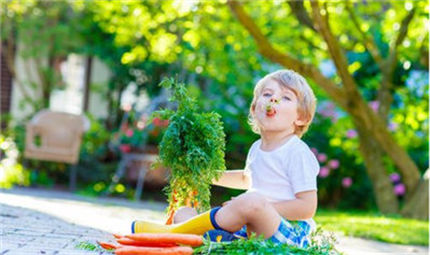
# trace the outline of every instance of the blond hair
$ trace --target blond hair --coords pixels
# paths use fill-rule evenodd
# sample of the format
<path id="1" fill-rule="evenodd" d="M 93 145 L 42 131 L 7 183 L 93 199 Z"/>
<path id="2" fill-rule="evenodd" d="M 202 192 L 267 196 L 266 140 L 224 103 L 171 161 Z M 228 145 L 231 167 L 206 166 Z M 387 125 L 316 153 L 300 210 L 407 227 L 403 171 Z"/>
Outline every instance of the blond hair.
<path id="1" fill-rule="evenodd" d="M 260 134 L 260 128 L 254 117 L 254 112 L 257 98 L 258 98 L 264 88 L 266 81 L 271 80 L 269 79 L 276 81 L 280 85 L 293 91 L 298 99 L 298 112 L 299 118 L 302 118 L 305 122 L 305 124 L 300 126 L 296 126 L 294 133 L 300 137 L 307 131 L 310 124 L 314 116 L 316 105 L 316 99 L 314 94 L 311 88 L 305 79 L 299 74 L 291 70 L 286 69 L 284 70 L 279 70 L 268 74 L 258 81 L 254 89 L 254 96 L 250 108 L 250 112 L 248 117 L 249 121 L 248 121 L 252 128 L 255 133 Z"/>

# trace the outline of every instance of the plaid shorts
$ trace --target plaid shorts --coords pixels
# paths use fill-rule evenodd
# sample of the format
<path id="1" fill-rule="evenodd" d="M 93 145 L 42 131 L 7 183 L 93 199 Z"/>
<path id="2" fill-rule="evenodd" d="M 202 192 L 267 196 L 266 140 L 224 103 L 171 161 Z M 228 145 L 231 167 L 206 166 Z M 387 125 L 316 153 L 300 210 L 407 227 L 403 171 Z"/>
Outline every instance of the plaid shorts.
<path id="1" fill-rule="evenodd" d="M 309 243 L 309 238 L 311 231 L 311 227 L 309 223 L 305 221 L 289 221 L 281 218 L 281 222 L 277 230 L 273 236 L 268 239 L 275 243 L 284 243 L 302 248 L 306 248 Z M 245 225 L 242 229 L 234 233 L 235 236 L 242 238 L 247 238 L 247 230 Z"/>

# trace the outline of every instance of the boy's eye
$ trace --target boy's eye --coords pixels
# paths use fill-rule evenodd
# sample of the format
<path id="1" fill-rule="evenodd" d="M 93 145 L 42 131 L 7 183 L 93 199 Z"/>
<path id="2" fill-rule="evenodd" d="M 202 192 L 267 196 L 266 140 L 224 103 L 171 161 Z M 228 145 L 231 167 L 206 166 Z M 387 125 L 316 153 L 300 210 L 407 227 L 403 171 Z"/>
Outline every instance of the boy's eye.
<path id="1" fill-rule="evenodd" d="M 263 93 L 263 96 L 266 97 L 270 97 L 273 95 L 270 93 Z"/>
<path id="2" fill-rule="evenodd" d="M 291 99 L 287 96 L 283 96 L 283 99 L 286 100 L 290 101 Z"/>

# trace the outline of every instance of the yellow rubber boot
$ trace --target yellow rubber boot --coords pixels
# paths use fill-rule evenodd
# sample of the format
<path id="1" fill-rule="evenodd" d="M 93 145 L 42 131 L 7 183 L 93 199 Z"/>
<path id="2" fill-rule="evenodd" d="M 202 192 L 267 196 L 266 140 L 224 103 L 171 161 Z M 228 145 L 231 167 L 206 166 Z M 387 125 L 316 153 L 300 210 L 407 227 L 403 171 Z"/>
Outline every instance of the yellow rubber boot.
<path id="1" fill-rule="evenodd" d="M 184 222 L 178 224 L 166 225 L 145 221 L 134 221 L 132 224 L 132 233 L 182 233 L 202 235 L 210 230 L 217 229 L 221 229 L 215 221 L 215 216 L 216 212 L 221 208 L 219 207 L 213 209 L 198 215 Z"/>

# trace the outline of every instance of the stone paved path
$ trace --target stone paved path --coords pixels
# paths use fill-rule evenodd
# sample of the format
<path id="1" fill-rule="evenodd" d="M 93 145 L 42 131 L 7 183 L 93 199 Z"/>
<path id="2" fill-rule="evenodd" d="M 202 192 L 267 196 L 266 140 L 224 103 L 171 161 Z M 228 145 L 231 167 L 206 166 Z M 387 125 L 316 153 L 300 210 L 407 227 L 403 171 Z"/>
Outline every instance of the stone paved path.
<path id="1" fill-rule="evenodd" d="M 55 254 L 59 255 L 66 254 L 111 254 L 111 253 L 100 251 L 93 251 L 78 249 L 76 246 L 82 242 L 90 242 L 95 243 L 96 240 L 111 240 L 112 238 L 109 233 L 100 230 L 69 223 L 61 219 L 49 215 L 25 208 L 6 205 L 1 205 L 0 222 L 2 228 L 1 239 L 1 247 L 0 254 L 5 254 L 9 255 L 16 254 L 44 254 L 48 255 Z"/>
<path id="2" fill-rule="evenodd" d="M 0 190 L 0 255 L 42 254 L 46 255 L 63 254 L 77 255 L 84 254 L 113 254 L 100 250 L 92 251 L 76 248 L 78 244 L 82 242 L 95 244 L 96 240 L 107 241 L 114 241 L 110 233 L 126 234 L 130 233 L 130 222 L 135 219 L 146 219 L 160 222 L 164 222 L 164 211 L 167 205 L 163 203 L 143 201 L 139 202 L 133 202 L 120 199 L 104 198 L 89 198 L 65 192 L 37 190 L 37 189 L 18 188 L 11 190 Z M 429 254 L 429 248 L 421 246 L 410 246 L 390 244 L 357 238 L 338 236 L 338 250 L 349 254 Z"/>

